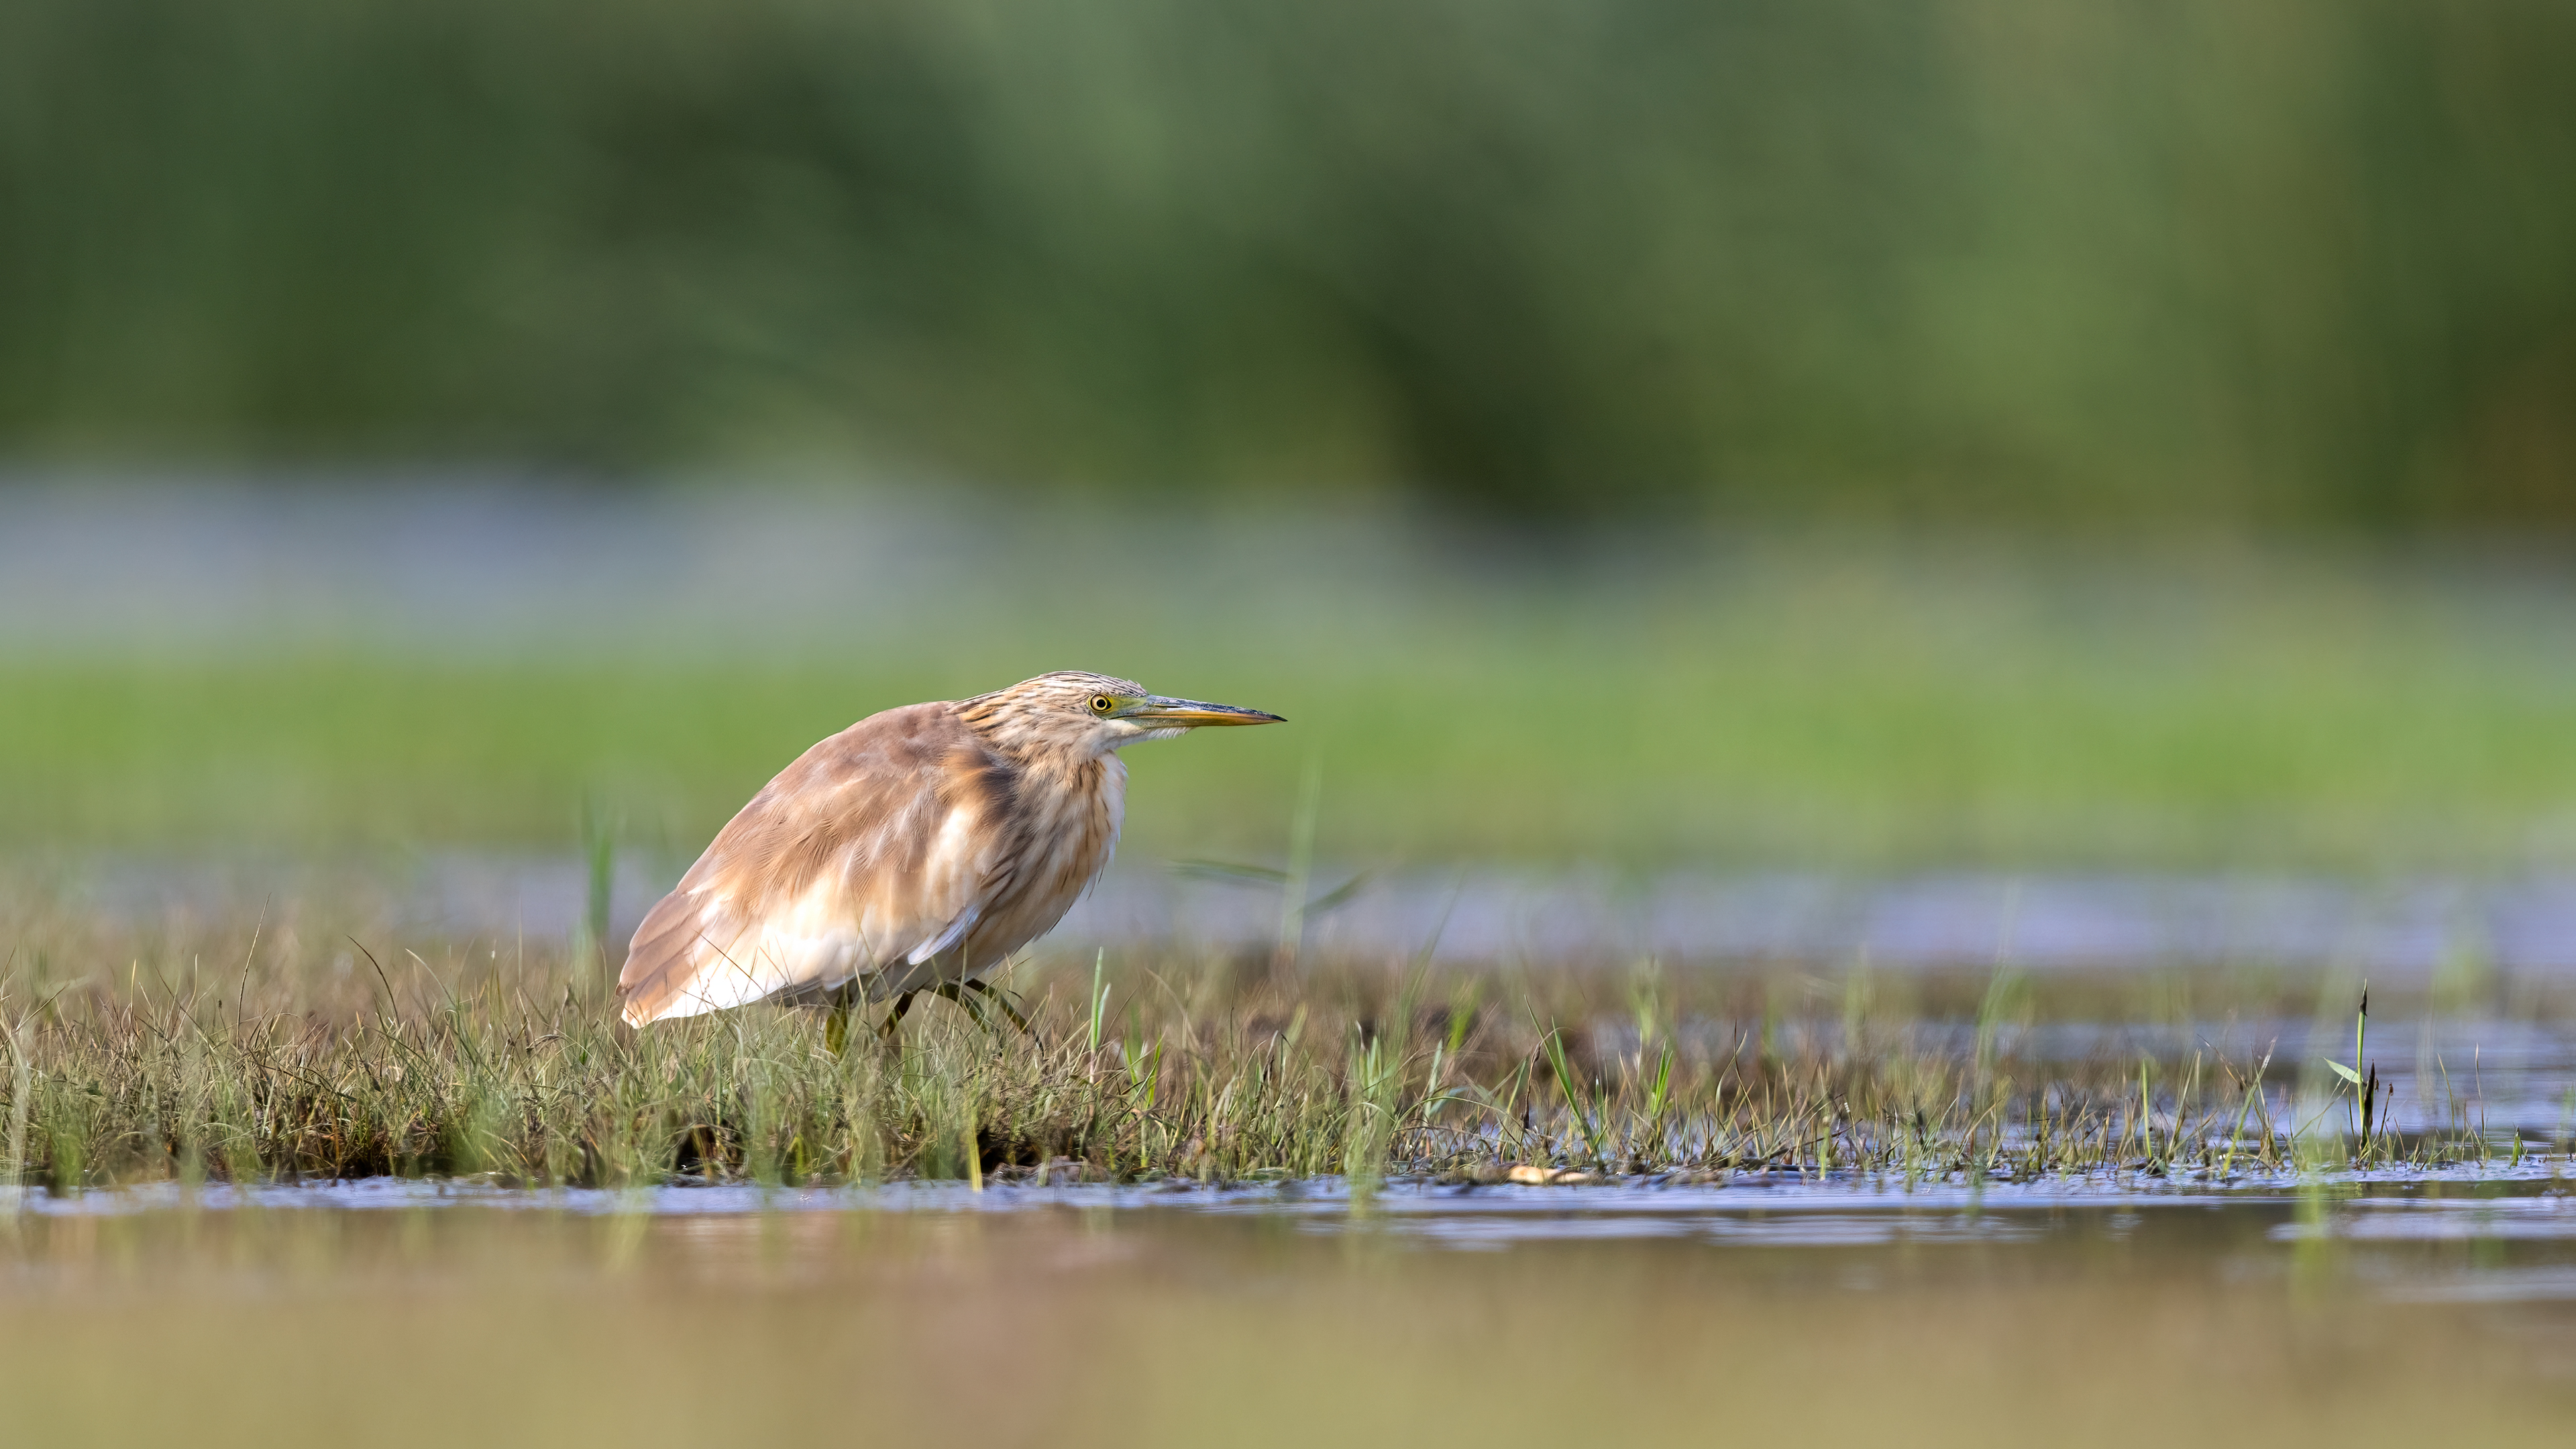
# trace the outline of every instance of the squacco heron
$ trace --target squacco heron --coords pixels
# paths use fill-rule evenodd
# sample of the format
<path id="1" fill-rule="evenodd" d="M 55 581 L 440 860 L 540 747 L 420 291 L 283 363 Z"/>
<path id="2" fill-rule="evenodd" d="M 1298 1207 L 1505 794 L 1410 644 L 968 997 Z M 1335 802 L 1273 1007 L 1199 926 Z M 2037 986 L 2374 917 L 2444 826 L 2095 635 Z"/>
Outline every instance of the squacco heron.
<path id="1" fill-rule="evenodd" d="M 1281 717 L 1245 708 L 1151 695 L 1135 682 L 1086 672 L 1056 672 L 964 701 L 924 703 L 880 712 L 813 746 L 772 780 L 719 833 L 673 891 L 651 908 L 634 936 L 619 980 L 623 1019 L 635 1025 L 769 1000 L 831 1006 L 835 1049 L 854 1001 L 894 999 L 888 1032 L 916 993 L 979 993 L 1010 1010 L 980 979 L 1021 946 L 1050 930 L 1109 862 L 1123 821 L 1126 769 L 1117 752 L 1128 744 L 1177 736 L 1195 727 L 1278 723 Z"/>

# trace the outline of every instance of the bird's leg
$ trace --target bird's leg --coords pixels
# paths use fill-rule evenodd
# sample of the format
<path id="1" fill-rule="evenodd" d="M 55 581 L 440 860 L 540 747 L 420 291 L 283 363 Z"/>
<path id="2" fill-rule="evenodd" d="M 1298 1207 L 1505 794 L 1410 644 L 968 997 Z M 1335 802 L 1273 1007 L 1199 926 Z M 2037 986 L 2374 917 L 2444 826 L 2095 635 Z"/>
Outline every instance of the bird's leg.
<path id="1" fill-rule="evenodd" d="M 849 1023 L 854 1006 L 863 998 L 858 983 L 852 982 L 836 989 L 830 994 L 825 1023 L 826 1046 L 836 1058 L 845 1054 L 849 1033 Z"/>
<path id="2" fill-rule="evenodd" d="M 981 1026 L 989 1027 L 990 1023 L 981 1007 L 964 996 L 959 982 L 943 980 L 925 990 L 927 994 L 949 1000 L 965 1012 Z"/>
<path id="3" fill-rule="evenodd" d="M 906 991 L 898 994 L 887 1019 L 880 1030 L 881 1037 L 889 1042 L 898 1036 L 899 1024 L 918 992 Z"/>
<path id="4" fill-rule="evenodd" d="M 950 1000 L 987 1029 L 991 1028 L 991 1011 L 998 1008 L 1019 1031 L 1033 1038 L 1034 1033 L 1023 1015 L 996 989 L 984 982 L 970 979 L 961 981 L 944 981 L 925 989 L 927 993 Z M 968 992 L 975 993 L 975 999 L 969 999 Z"/>
<path id="5" fill-rule="evenodd" d="M 967 979 L 956 984 L 959 989 L 979 993 L 991 1007 L 998 1008 L 1011 1023 L 1024 1035 L 1034 1039 L 1035 1034 L 1025 1017 L 1001 991 L 983 980 Z M 963 997 L 951 997 L 964 1006 Z"/>

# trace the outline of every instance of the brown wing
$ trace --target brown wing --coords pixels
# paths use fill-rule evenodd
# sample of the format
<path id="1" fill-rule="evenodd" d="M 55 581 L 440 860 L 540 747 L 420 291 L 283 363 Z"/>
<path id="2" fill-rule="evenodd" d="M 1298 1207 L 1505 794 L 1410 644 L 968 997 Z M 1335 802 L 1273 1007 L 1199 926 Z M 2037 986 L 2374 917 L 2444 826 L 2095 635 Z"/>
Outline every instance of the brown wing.
<path id="1" fill-rule="evenodd" d="M 672 893 L 653 907 L 634 936 L 619 981 L 624 1018 L 634 1024 L 826 989 L 904 959 L 924 960 L 953 946 L 975 925 L 1002 849 L 1010 772 L 943 703 L 885 711 L 817 744 L 768 784 L 722 830 Z"/>

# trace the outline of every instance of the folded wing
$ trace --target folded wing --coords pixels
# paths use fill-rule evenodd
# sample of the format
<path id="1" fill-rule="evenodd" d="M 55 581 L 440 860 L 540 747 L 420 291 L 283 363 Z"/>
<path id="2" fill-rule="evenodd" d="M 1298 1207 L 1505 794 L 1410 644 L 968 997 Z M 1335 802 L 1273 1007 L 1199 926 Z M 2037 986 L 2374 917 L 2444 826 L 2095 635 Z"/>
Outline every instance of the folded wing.
<path id="1" fill-rule="evenodd" d="M 921 705 L 875 715 L 817 745 L 771 782 L 724 828 L 674 890 L 650 910 L 634 937 L 619 982 L 624 1018 L 634 1025 L 775 998 L 809 996 L 898 963 L 919 966 L 960 947 L 987 908 L 1001 832 L 986 827 L 1008 792 L 1004 768 L 945 705 Z"/>

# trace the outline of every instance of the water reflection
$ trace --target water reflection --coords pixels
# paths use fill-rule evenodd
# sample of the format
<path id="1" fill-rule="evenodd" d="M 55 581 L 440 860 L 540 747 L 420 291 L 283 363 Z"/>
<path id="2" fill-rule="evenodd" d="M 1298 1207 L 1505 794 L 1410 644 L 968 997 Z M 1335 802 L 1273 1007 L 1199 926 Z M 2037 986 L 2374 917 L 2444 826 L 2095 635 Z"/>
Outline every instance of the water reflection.
<path id="1" fill-rule="evenodd" d="M 971 1191 L 932 1184 L 832 1192 L 509 1193 L 456 1184 L 372 1183 L 26 1197 L 0 1225 L 0 1383 L 26 1433 L 83 1443 L 183 1436 L 193 1443 L 724 1442 L 738 1436 L 1012 1443 L 1586 1442 L 1613 1421 L 1620 1436 L 1999 1444 L 2164 1442 L 2179 1414 L 2247 1435 L 2319 1434 L 2361 1442 L 2558 1443 L 2576 1367 L 2576 1226 L 2545 1175 L 2507 1182 L 2459 1175 L 2434 1182 L 2284 1184 L 2234 1195 L 2081 1183 L 2038 1189 L 1853 1185 L 1451 1189 L 1404 1183 L 1365 1193 L 1335 1182 L 1217 1191 L 1098 1187 Z"/>

